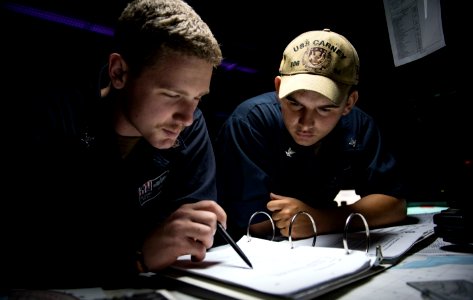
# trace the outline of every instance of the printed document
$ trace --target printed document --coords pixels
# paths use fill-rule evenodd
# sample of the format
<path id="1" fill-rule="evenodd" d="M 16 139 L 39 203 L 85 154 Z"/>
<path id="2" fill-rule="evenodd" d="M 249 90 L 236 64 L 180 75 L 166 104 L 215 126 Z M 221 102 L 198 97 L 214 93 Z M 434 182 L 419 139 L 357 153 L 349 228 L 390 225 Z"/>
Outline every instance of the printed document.
<path id="1" fill-rule="evenodd" d="M 445 46 L 445 42 L 442 25 L 440 0 L 384 0 L 384 6 L 393 57 L 395 66 L 399 66 L 421 58 Z"/>
<path id="2" fill-rule="evenodd" d="M 297 246 L 292 249 L 288 243 L 276 242 L 252 237 L 249 242 L 247 237 L 243 236 L 237 243 L 252 263 L 253 269 L 249 268 L 230 246 L 226 245 L 218 247 L 208 252 L 204 261 L 199 263 L 192 262 L 188 255 L 182 257 L 171 267 L 189 272 L 268 294 L 277 295 L 290 295 L 311 288 L 326 284 L 367 271 L 372 267 L 374 260 L 369 258 L 364 251 L 353 251 L 348 254 L 342 249 L 306 246 Z"/>

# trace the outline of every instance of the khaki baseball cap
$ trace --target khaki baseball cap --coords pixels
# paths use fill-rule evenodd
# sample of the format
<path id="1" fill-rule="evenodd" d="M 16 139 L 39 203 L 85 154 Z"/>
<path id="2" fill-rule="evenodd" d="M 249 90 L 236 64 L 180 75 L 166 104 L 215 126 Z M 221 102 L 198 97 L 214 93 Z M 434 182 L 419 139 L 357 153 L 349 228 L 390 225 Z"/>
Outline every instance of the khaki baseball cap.
<path id="1" fill-rule="evenodd" d="M 290 42 L 284 51 L 279 70 L 281 78 L 281 83 L 279 91 L 279 97 L 283 98 L 295 91 L 300 90 L 309 90 L 318 92 L 329 98 L 334 104 L 338 105 L 343 101 L 352 85 L 358 84 L 359 78 L 359 58 L 355 48 L 345 37 L 327 29 L 322 30 L 310 31 L 303 33 Z"/>

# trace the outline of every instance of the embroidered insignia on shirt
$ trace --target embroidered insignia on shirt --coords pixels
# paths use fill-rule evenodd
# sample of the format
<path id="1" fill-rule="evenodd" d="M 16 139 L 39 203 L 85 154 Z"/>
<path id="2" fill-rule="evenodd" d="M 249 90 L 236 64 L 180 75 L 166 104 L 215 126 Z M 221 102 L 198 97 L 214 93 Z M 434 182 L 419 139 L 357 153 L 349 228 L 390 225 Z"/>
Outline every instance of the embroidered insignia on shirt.
<path id="1" fill-rule="evenodd" d="M 354 148 L 356 147 L 356 143 L 357 143 L 356 139 L 352 138 L 351 138 L 348 144 Z"/>
<path id="2" fill-rule="evenodd" d="M 80 138 L 82 143 L 84 144 L 86 148 L 90 148 L 95 139 L 94 137 L 89 135 L 87 131 L 85 131 Z"/>
<path id="3" fill-rule="evenodd" d="M 295 151 L 292 150 L 290 146 L 287 151 L 285 151 L 287 157 L 292 157 L 293 154 L 295 154 Z"/>
<path id="4" fill-rule="evenodd" d="M 149 201 L 154 199 L 160 195 L 161 193 L 163 184 L 168 175 L 169 171 L 170 170 L 166 170 L 160 175 L 152 179 L 148 180 L 139 187 L 138 188 L 138 195 L 139 201 L 141 206 L 143 206 Z"/>

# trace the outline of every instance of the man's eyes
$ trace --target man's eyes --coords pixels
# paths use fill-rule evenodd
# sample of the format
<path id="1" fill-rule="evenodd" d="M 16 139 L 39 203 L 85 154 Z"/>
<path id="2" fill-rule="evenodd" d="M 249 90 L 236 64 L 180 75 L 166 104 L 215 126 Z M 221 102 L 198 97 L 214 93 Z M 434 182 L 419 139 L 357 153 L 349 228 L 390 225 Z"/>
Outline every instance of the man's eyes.
<path id="1" fill-rule="evenodd" d="M 286 99 L 291 106 L 302 106 L 301 104 L 294 100 L 292 100 L 288 98 L 286 98 Z"/>

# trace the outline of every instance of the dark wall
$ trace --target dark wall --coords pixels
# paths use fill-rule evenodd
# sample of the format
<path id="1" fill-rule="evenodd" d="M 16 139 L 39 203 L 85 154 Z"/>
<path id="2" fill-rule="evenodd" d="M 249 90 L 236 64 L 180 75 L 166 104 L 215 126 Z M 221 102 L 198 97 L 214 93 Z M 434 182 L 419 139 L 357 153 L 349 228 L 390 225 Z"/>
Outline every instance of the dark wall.
<path id="1" fill-rule="evenodd" d="M 209 24 L 222 46 L 226 64 L 215 72 L 210 93 L 201 104 L 207 119 L 211 135 L 215 136 L 221 123 L 237 104 L 247 98 L 272 89 L 282 53 L 287 43 L 303 31 L 328 28 L 347 36 L 356 48 L 361 59 L 360 98 L 358 105 L 374 116 L 384 130 L 386 138 L 394 147 L 407 171 L 406 177 L 413 187 L 411 201 L 441 201 L 468 198 L 465 187 L 473 182 L 471 173 L 473 125 L 470 116 L 472 102 L 465 92 L 466 82 L 464 72 L 468 73 L 469 56 L 464 42 L 460 3 L 441 1 L 443 26 L 447 46 L 419 60 L 398 67 L 394 66 L 382 1 L 261 1 L 256 8 L 253 1 L 212 1 L 190 0 L 188 1 Z M 2 23 L 3 55 L 9 80 L 5 86 L 20 86 L 25 89 L 50 85 L 86 84 L 97 76 L 98 70 L 104 65 L 110 45 L 110 36 L 47 21 L 9 10 L 2 6 Z M 117 16 L 127 1 L 94 1 L 88 0 L 48 1 L 16 0 L 15 4 L 22 4 L 103 25 L 112 27 Z M 8 101 L 22 101 L 21 88 L 14 98 Z"/>

